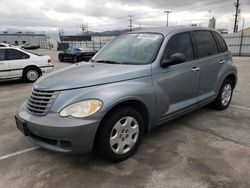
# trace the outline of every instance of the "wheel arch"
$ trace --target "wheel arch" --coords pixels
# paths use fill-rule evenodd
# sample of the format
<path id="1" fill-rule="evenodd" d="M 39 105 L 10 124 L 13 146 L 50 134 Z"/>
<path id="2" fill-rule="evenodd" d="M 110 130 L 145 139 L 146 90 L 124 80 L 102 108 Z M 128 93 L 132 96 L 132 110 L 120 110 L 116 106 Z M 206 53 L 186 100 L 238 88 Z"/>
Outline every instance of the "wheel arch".
<path id="1" fill-rule="evenodd" d="M 97 138 L 101 131 L 103 126 L 103 122 L 111 113 L 117 109 L 122 107 L 124 106 L 128 106 L 133 108 L 137 110 L 141 115 L 143 119 L 144 125 L 144 134 L 149 134 L 150 130 L 150 113 L 147 107 L 142 101 L 135 99 L 131 99 L 123 101 L 122 101 L 116 104 L 109 109 L 105 114 L 101 120 L 98 128 L 96 132 L 95 138 L 94 141 L 94 148 L 96 145 Z"/>
<path id="2" fill-rule="evenodd" d="M 235 87 L 237 82 L 236 75 L 232 73 L 228 75 L 227 75 L 224 80 L 228 79 L 232 81 L 233 85 L 233 90 Z"/>
<path id="3" fill-rule="evenodd" d="M 42 71 L 38 66 L 34 65 L 29 65 L 27 66 L 23 69 L 22 77 L 23 76 L 24 78 L 25 74 L 24 76 L 25 72 L 29 69 L 32 69 L 33 68 L 38 70 L 41 77 L 42 73 Z"/>

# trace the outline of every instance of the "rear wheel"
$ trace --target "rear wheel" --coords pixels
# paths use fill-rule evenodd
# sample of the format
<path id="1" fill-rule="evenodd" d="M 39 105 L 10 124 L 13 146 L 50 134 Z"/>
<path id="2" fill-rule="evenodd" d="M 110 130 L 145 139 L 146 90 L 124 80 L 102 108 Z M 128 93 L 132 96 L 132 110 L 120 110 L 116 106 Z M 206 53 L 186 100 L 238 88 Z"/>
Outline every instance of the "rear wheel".
<path id="1" fill-rule="evenodd" d="M 39 69 L 34 67 L 30 67 L 32 68 L 28 68 L 24 70 L 23 75 L 24 80 L 29 82 L 33 82 L 37 80 L 41 75 L 41 73 Z"/>
<path id="2" fill-rule="evenodd" d="M 226 109 L 229 105 L 231 101 L 233 93 L 234 85 L 232 81 L 233 80 L 227 79 L 223 82 L 223 83 L 220 89 L 220 91 L 216 99 L 213 103 L 213 107 L 214 105 L 215 109 L 222 110 Z"/>
<path id="3" fill-rule="evenodd" d="M 102 126 L 97 138 L 97 150 L 100 155 L 105 158 L 112 161 L 121 161 L 126 159 L 133 155 L 136 151 L 140 143 L 144 130 L 144 125 L 143 120 L 139 112 L 134 109 L 130 107 L 122 107 L 111 114 L 103 121 Z"/>

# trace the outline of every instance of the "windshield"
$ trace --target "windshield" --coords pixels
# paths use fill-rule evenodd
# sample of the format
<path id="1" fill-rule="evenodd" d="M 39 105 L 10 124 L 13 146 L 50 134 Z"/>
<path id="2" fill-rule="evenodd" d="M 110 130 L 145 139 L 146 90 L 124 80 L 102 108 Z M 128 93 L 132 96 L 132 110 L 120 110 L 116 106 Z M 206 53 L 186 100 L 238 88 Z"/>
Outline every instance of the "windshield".
<path id="1" fill-rule="evenodd" d="M 129 34 L 118 37 L 107 44 L 92 60 L 92 61 L 104 63 L 133 64 L 144 64 L 151 63 L 151 62 L 159 48 L 163 39 L 163 36 L 159 34 L 151 33 L 138 33 L 134 34 Z"/>
<path id="2" fill-rule="evenodd" d="M 73 54 L 77 52 L 77 48 L 68 48 L 66 51 L 66 53 L 70 53 L 69 54 L 73 53 Z"/>

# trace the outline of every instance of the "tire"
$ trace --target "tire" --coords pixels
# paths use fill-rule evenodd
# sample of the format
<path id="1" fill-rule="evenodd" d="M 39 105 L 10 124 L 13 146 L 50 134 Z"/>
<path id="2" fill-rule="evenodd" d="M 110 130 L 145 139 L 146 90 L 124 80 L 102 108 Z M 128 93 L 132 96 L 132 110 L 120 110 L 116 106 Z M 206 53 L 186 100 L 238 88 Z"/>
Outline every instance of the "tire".
<path id="1" fill-rule="evenodd" d="M 104 158 L 111 161 L 116 162 L 122 161 L 128 158 L 133 155 L 136 151 L 141 141 L 144 131 L 144 124 L 143 119 L 138 111 L 128 106 L 123 107 L 119 108 L 114 111 L 107 116 L 102 123 L 97 135 L 97 140 L 96 144 L 97 148 L 96 148 L 99 155 Z"/>
<path id="2" fill-rule="evenodd" d="M 64 62 L 64 59 L 62 54 L 59 54 L 58 58 L 60 62 Z"/>
<path id="3" fill-rule="evenodd" d="M 41 71 L 37 68 L 31 67 L 33 68 L 28 68 L 24 70 L 23 75 L 23 79 L 28 82 L 35 82 L 41 75 Z"/>
<path id="4" fill-rule="evenodd" d="M 216 99 L 212 104 L 215 109 L 219 110 L 223 110 L 227 108 L 230 104 L 232 98 L 234 86 L 233 81 L 229 79 L 226 79 L 223 83 L 221 87 L 218 95 Z"/>
<path id="5" fill-rule="evenodd" d="M 77 63 L 78 61 L 78 60 L 77 56 L 73 56 L 73 63 Z"/>

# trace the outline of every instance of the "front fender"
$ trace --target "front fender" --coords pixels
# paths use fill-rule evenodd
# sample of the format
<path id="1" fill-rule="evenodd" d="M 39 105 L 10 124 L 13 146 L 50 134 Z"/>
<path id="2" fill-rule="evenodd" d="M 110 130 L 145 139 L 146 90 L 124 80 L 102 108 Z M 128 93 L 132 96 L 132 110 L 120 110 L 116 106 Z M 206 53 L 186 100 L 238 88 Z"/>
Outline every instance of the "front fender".
<path id="1" fill-rule="evenodd" d="M 101 109 L 98 113 L 94 114 L 92 118 L 97 118 L 95 117 L 102 118 L 109 111 L 114 107 L 119 104 L 123 102 L 134 100 L 141 102 L 145 105 L 149 114 L 150 124 L 154 123 L 155 117 L 154 118 L 155 106 L 155 98 L 154 89 L 153 89 L 151 76 L 130 80 L 108 84 L 100 85 L 96 86 L 70 90 L 61 91 L 57 98 L 52 106 L 51 111 L 57 113 L 61 111 L 65 107 L 73 103 L 84 100 L 89 99 L 98 99 L 102 101 L 103 105 Z"/>

